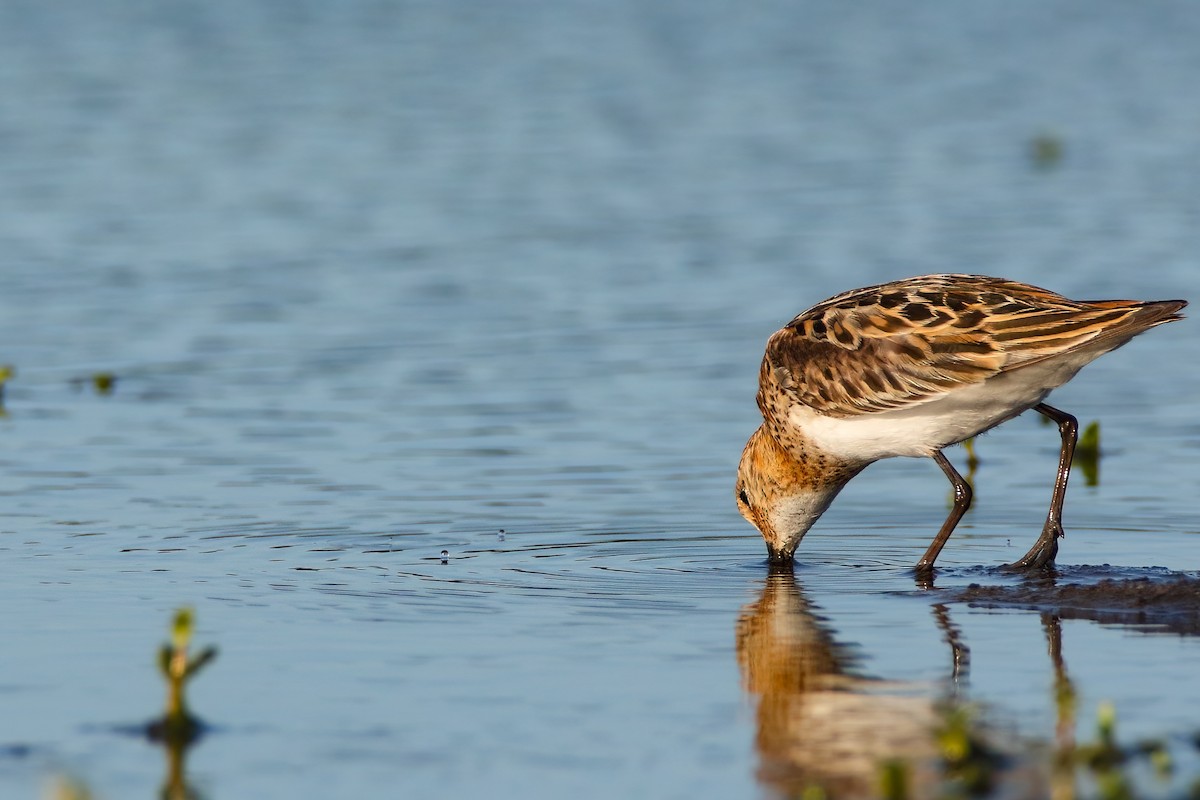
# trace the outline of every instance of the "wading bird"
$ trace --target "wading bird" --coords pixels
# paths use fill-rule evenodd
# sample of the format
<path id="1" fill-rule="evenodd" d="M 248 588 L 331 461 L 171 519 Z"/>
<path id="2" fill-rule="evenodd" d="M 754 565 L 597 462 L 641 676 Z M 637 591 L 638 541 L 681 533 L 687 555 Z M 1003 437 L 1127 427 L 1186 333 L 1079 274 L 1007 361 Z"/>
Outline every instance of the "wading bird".
<path id="1" fill-rule="evenodd" d="M 917 277 L 845 292 L 808 309 L 769 338 L 760 370 L 757 402 L 764 420 L 748 441 L 741 458 L 735 492 L 739 512 L 762 533 L 772 562 L 791 562 L 799 542 L 849 480 L 874 461 L 894 456 L 931 457 L 955 487 L 953 508 L 916 568 L 927 573 L 971 502 L 971 488 L 943 454 L 943 449 L 986 431 L 1032 408 L 1058 424 L 1062 443 L 1050 508 L 1040 538 L 1013 567 L 1040 567 L 1052 564 L 1062 534 L 1062 510 L 1077 433 L 1076 418 L 1043 402 L 1052 390 L 1070 380 L 1083 366 L 1152 327 L 1179 319 L 1187 301 L 1073 301 L 1042 288 L 987 276 L 946 274 Z"/>

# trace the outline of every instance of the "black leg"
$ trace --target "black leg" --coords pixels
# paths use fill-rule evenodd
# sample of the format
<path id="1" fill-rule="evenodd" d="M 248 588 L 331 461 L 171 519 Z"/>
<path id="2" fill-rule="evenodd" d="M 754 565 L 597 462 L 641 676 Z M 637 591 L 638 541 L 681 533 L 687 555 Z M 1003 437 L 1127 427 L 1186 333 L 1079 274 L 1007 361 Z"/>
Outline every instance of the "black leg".
<path id="1" fill-rule="evenodd" d="M 1039 539 L 1027 554 L 1010 566 L 1014 568 L 1040 568 L 1052 565 L 1058 549 L 1057 539 L 1064 535 L 1062 524 L 1063 505 L 1078 434 L 1078 425 L 1076 417 L 1043 403 L 1035 406 L 1035 410 L 1057 423 L 1062 441 L 1058 470 L 1047 520 Z"/>
<path id="2" fill-rule="evenodd" d="M 951 511 L 937 535 L 916 567 L 917 574 L 929 574 L 935 561 L 955 527 L 969 508 L 972 500 L 972 490 L 969 484 L 955 469 L 942 452 L 938 451 L 934 454 L 933 458 L 954 486 L 954 503 Z"/>

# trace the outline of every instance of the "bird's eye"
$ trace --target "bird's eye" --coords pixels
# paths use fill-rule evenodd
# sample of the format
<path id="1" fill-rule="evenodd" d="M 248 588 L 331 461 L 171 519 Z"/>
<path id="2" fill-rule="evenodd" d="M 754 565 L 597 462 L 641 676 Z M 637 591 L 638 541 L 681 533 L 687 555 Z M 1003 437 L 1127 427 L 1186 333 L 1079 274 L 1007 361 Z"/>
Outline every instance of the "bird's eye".
<path id="1" fill-rule="evenodd" d="M 749 506 L 750 502 L 746 491 L 743 489 L 739 491 L 738 498 L 744 505 Z"/>

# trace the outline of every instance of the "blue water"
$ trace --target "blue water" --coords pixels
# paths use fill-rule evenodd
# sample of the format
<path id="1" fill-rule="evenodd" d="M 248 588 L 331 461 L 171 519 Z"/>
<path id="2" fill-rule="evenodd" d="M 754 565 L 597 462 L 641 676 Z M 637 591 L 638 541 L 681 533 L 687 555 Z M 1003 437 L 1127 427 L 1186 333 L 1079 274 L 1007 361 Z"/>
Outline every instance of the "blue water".
<path id="1" fill-rule="evenodd" d="M 796 312 L 841 290 L 928 271 L 974 271 L 1030 281 L 1078 297 L 1197 298 L 1200 240 L 1200 10 L 1190 3 L 766 4 L 705 3 L 299 3 L 215 1 L 202 4 L 5 3 L 0 9 L 0 359 L 16 366 L 0 421 L 0 637 L 0 797 L 35 797 L 55 775 L 74 775 L 102 797 L 150 797 L 164 780 L 162 753 L 112 728 L 149 719 L 162 699 L 153 656 L 176 606 L 196 606 L 199 644 L 217 643 L 222 654 L 191 687 L 192 707 L 216 728 L 189 754 L 188 777 L 208 797 L 499 796 L 745 797 L 781 791 L 768 774 L 756 694 L 738 664 L 737 621 L 766 591 L 763 544 L 733 508 L 732 470 L 757 417 L 754 384 L 765 338 Z M 1072 483 L 1059 563 L 1197 571 L 1198 327 L 1190 321 L 1158 329 L 1087 369 L 1053 401 L 1104 430 L 1100 484 Z M 847 489 L 802 545 L 796 582 L 831 636 L 855 653 L 855 675 L 904 683 L 919 698 L 940 696 L 952 668 L 942 632 L 908 573 L 945 514 L 949 485 L 928 460 L 873 465 Z M 1111 698 L 1130 737 L 1194 732 L 1196 640 L 1067 620 L 1063 654 L 1080 694 L 1081 737 L 1101 700 Z M 942 588 L 981 580 L 977 569 L 1019 557 L 1041 529 L 1057 452 L 1055 431 L 1023 417 L 980 441 L 975 507 L 942 555 Z M 1053 737 L 1052 671 L 1038 614 L 950 608 L 973 654 L 960 690 L 1024 736 Z M 1062 142 L 1062 160 L 1041 167 L 1030 158 L 1036 136 Z M 113 395 L 97 395 L 89 379 L 101 370 L 118 376 Z"/>

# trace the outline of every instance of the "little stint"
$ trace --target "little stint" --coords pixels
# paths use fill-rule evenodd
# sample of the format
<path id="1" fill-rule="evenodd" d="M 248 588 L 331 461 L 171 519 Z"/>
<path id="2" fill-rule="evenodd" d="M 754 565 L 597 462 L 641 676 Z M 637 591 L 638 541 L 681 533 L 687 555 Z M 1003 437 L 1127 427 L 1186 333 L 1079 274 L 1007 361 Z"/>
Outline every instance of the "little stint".
<path id="1" fill-rule="evenodd" d="M 933 458 L 955 487 L 953 508 L 916 569 L 927 574 L 971 501 L 971 488 L 943 454 L 944 448 L 984 432 L 1032 408 L 1057 423 L 1062 443 L 1049 513 L 1040 536 L 1029 552 L 1011 566 L 1033 568 L 1052 564 L 1062 532 L 1062 510 L 1077 433 L 1076 418 L 1043 402 L 1053 389 L 1067 382 L 1085 365 L 1150 328 L 1179 319 L 1187 301 L 1075 301 L 1031 285 L 986 276 L 949 274 L 923 276 L 845 292 L 803 312 L 769 338 L 760 370 L 757 400 L 764 421 L 750 438 L 742 454 L 735 491 L 739 512 L 762 533 L 772 562 L 790 562 L 801 539 L 849 480 L 876 460 L 897 456 Z"/>

